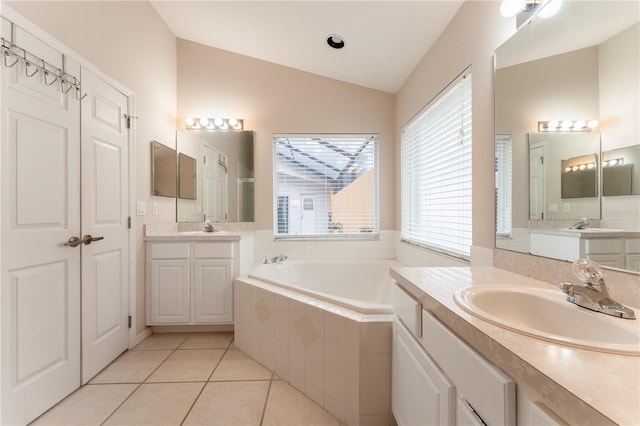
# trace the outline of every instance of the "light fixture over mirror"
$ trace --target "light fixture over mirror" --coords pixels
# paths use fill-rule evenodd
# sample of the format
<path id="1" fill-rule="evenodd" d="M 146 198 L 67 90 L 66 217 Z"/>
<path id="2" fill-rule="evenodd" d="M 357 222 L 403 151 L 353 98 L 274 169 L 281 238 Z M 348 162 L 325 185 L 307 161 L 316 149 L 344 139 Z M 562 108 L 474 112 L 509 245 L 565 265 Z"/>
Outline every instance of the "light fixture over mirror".
<path id="1" fill-rule="evenodd" d="M 549 18 L 558 13 L 562 6 L 564 0 L 503 0 L 500 9 L 502 16 L 509 18 L 515 16 L 517 17 L 517 28 L 521 25 L 536 16 L 544 19 Z"/>
<path id="2" fill-rule="evenodd" d="M 622 248 L 614 253 L 599 254 L 578 252 L 567 255 L 575 258 L 589 256 L 605 266 L 640 272 L 640 253 L 629 251 L 640 244 L 640 174 L 635 171 L 640 169 L 640 82 L 640 3 L 633 1 L 565 1 L 558 14 L 551 20 L 536 19 L 518 29 L 512 38 L 496 50 L 495 66 L 496 193 L 498 197 L 496 208 L 496 247 L 559 259 L 553 251 L 534 243 L 533 239 L 544 240 L 553 234 L 574 235 L 574 240 L 586 246 L 583 240 L 589 235 L 589 240 L 611 238 L 613 246 Z M 585 216 L 591 223 L 586 230 L 569 230 L 570 226 Z M 538 172 L 558 184 L 536 186 Z M 559 155 L 544 150 L 555 146 L 567 149 Z M 562 170 L 562 160 L 576 160 L 570 165 L 571 171 Z M 579 175 L 581 182 L 591 185 L 584 191 L 576 188 Z M 576 137 L 575 146 L 582 149 L 571 151 L 567 143 Z M 592 159 L 582 161 L 575 158 L 590 155 Z M 588 146 L 581 138 L 593 138 Z M 562 195 L 562 172 L 565 187 Z M 565 117 L 573 120 L 562 123 Z"/>
<path id="3" fill-rule="evenodd" d="M 185 120 L 185 128 L 188 130 L 243 130 L 244 123 L 242 119 L 232 118 L 226 118 L 216 117 L 212 118 L 204 117 L 187 117 Z"/>

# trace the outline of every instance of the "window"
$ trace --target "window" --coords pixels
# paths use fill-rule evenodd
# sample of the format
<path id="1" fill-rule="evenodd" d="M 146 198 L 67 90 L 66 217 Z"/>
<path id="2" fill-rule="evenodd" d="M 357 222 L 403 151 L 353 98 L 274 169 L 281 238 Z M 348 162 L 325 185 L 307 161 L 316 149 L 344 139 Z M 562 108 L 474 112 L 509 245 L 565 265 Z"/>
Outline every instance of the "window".
<path id="1" fill-rule="evenodd" d="M 512 229 L 511 219 L 512 217 L 512 139 L 510 135 L 497 135 L 495 143 L 495 187 L 496 209 L 496 236 L 506 238 L 511 237 Z"/>
<path id="2" fill-rule="evenodd" d="M 377 186 L 378 182 L 377 161 L 377 136 L 365 135 L 275 135 L 273 139 L 274 147 L 274 226 L 276 238 L 370 239 L 379 237 Z"/>
<path id="3" fill-rule="evenodd" d="M 471 221 L 472 205 L 472 154 L 471 73 L 469 69 L 448 86 L 439 96 L 432 101 L 410 122 L 401 131 L 401 183 L 402 187 L 401 222 L 401 234 L 403 241 L 468 259 L 472 242 L 472 225 Z"/>

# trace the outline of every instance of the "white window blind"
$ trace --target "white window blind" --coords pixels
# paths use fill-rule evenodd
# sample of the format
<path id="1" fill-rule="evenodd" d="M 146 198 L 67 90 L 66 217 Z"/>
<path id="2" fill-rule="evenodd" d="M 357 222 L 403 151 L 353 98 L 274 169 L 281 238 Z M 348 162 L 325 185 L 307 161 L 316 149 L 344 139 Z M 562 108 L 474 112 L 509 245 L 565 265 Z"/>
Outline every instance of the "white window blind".
<path id="1" fill-rule="evenodd" d="M 472 98 L 472 86 L 471 71 L 467 70 L 451 84 L 410 122 L 403 128 L 401 136 L 401 179 L 402 191 L 401 236 L 404 241 L 469 259 L 472 240 Z"/>
<path id="2" fill-rule="evenodd" d="M 364 239 L 377 238 L 379 233 L 378 198 L 377 136 L 367 135 L 275 135 L 273 139 L 274 165 L 274 232 L 276 238 L 305 238 L 340 239 L 351 238 Z"/>
<path id="3" fill-rule="evenodd" d="M 512 229 L 512 141 L 511 135 L 497 135 L 495 143 L 495 187 L 496 209 L 496 236 L 501 237 L 511 237 Z"/>

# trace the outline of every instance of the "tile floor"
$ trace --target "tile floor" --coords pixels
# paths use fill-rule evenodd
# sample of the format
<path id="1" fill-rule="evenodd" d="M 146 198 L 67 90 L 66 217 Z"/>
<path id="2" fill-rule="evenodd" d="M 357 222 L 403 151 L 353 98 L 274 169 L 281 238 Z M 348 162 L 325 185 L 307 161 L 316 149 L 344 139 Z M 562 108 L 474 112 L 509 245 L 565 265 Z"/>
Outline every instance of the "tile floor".
<path id="1" fill-rule="evenodd" d="M 31 425 L 225 425 L 328 425 L 343 426 L 337 419 L 266 369 L 235 348 L 233 344 L 233 333 L 172 333 L 168 334 L 153 334 L 133 349 L 124 353 L 88 383 L 34 421 Z"/>

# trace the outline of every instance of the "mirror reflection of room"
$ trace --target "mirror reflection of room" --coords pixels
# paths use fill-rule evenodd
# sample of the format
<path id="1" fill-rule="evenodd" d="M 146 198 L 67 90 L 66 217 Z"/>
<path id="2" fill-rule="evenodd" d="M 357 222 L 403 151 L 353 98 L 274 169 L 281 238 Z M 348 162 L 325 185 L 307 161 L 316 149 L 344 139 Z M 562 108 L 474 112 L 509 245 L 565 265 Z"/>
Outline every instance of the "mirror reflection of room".
<path id="1" fill-rule="evenodd" d="M 206 220 L 213 222 L 250 222 L 254 221 L 253 194 L 254 175 L 253 170 L 253 132 L 236 130 L 178 130 L 176 144 L 180 157 L 192 157 L 194 170 L 193 197 L 179 197 L 177 201 L 177 222 L 202 222 Z M 191 171 L 185 170 L 186 179 Z M 180 170 L 181 179 L 184 171 Z"/>
<path id="2" fill-rule="evenodd" d="M 529 24 L 521 26 L 516 34 L 495 52 L 496 209 L 497 227 L 495 247 L 551 257 L 555 256 L 531 246 L 532 233 L 565 231 L 582 218 L 586 218 L 590 225 L 581 233 L 609 230 L 612 238 L 640 238 L 640 180 L 637 169 L 640 138 L 639 75 L 640 33 L 636 6 L 630 2 L 566 2 L 558 15 L 550 20 L 535 19 Z M 596 127 L 541 129 L 538 122 L 561 121 L 566 119 L 599 122 Z M 512 171 L 507 177 L 504 152 L 504 139 L 509 139 Z M 627 260 L 604 264 L 636 271 L 635 263 L 627 255 Z M 561 148 L 563 152 L 557 155 L 551 148 Z"/>

